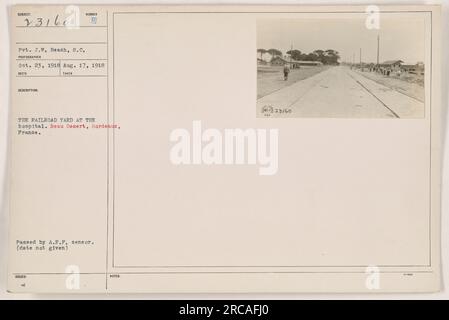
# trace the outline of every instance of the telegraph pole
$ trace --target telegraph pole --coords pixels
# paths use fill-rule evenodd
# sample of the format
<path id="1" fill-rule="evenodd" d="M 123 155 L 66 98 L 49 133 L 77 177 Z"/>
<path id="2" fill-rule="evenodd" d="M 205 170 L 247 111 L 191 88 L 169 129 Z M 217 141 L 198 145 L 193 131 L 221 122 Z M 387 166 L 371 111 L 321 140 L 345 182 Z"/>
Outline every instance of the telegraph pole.
<path id="1" fill-rule="evenodd" d="M 291 44 L 290 58 L 290 62 L 292 63 L 292 57 L 293 49 L 293 45 Z"/>
<path id="2" fill-rule="evenodd" d="M 360 48 L 360 69 L 362 66 L 362 48 Z"/>
<path id="3" fill-rule="evenodd" d="M 380 41 L 380 37 L 378 34 L 377 39 L 377 67 L 379 64 L 379 55 Z"/>

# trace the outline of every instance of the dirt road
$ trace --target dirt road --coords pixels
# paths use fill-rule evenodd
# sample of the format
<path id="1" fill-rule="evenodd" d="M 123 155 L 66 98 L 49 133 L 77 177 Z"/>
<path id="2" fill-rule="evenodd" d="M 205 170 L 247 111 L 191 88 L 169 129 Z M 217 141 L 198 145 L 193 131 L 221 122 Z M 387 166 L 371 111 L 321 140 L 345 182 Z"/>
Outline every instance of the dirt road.
<path id="1" fill-rule="evenodd" d="M 423 118 L 425 113 L 424 103 L 418 100 L 362 76 L 346 67 L 334 67 L 288 86 L 261 98 L 257 102 L 257 116 L 262 117 L 316 117 L 339 118 Z"/>

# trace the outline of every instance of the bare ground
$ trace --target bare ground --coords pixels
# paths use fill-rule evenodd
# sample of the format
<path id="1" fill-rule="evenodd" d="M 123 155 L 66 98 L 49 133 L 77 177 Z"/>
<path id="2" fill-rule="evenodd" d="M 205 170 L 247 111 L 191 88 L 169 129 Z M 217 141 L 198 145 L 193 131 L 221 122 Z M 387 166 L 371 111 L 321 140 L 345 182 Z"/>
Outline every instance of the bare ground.
<path id="1" fill-rule="evenodd" d="M 423 81 L 416 81 L 415 79 L 411 80 L 403 77 L 399 78 L 392 76 L 385 76 L 381 74 L 373 72 L 365 71 L 356 71 L 361 75 L 365 77 L 392 89 L 423 102 L 424 102 L 425 96 L 424 90 Z"/>
<path id="2" fill-rule="evenodd" d="M 267 95 L 280 89 L 291 85 L 298 81 L 303 80 L 314 75 L 323 71 L 329 68 L 329 66 L 303 66 L 299 69 L 292 69 L 290 73 L 287 81 L 284 80 L 283 71 L 283 67 L 262 66 L 258 68 L 257 77 L 257 99 Z"/>

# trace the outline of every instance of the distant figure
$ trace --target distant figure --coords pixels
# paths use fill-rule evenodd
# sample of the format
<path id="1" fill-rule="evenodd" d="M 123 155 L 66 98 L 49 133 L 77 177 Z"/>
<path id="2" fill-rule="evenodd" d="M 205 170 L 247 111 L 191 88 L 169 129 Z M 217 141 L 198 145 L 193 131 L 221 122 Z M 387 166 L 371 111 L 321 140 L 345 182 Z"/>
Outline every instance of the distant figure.
<path id="1" fill-rule="evenodd" d="M 288 77 L 290 70 L 287 64 L 285 64 L 284 67 L 283 71 L 284 73 L 284 79 L 285 81 L 288 80 Z"/>

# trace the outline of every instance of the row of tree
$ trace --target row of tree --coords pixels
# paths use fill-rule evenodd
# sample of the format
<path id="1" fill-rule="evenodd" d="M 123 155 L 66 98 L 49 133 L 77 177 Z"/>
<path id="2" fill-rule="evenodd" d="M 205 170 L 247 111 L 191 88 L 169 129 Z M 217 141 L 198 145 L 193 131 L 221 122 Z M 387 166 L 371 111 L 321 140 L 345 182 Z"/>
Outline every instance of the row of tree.
<path id="1" fill-rule="evenodd" d="M 338 51 L 330 49 L 326 50 L 315 50 L 310 53 L 304 53 L 299 50 L 293 49 L 295 50 L 290 50 L 285 53 L 290 56 L 293 60 L 308 61 L 319 61 L 323 63 L 329 65 L 338 65 L 340 57 Z M 268 50 L 264 49 L 257 49 L 257 51 L 260 55 L 260 58 L 263 59 L 263 55 L 268 53 L 273 58 L 278 57 L 282 57 L 282 51 L 273 48 Z"/>

